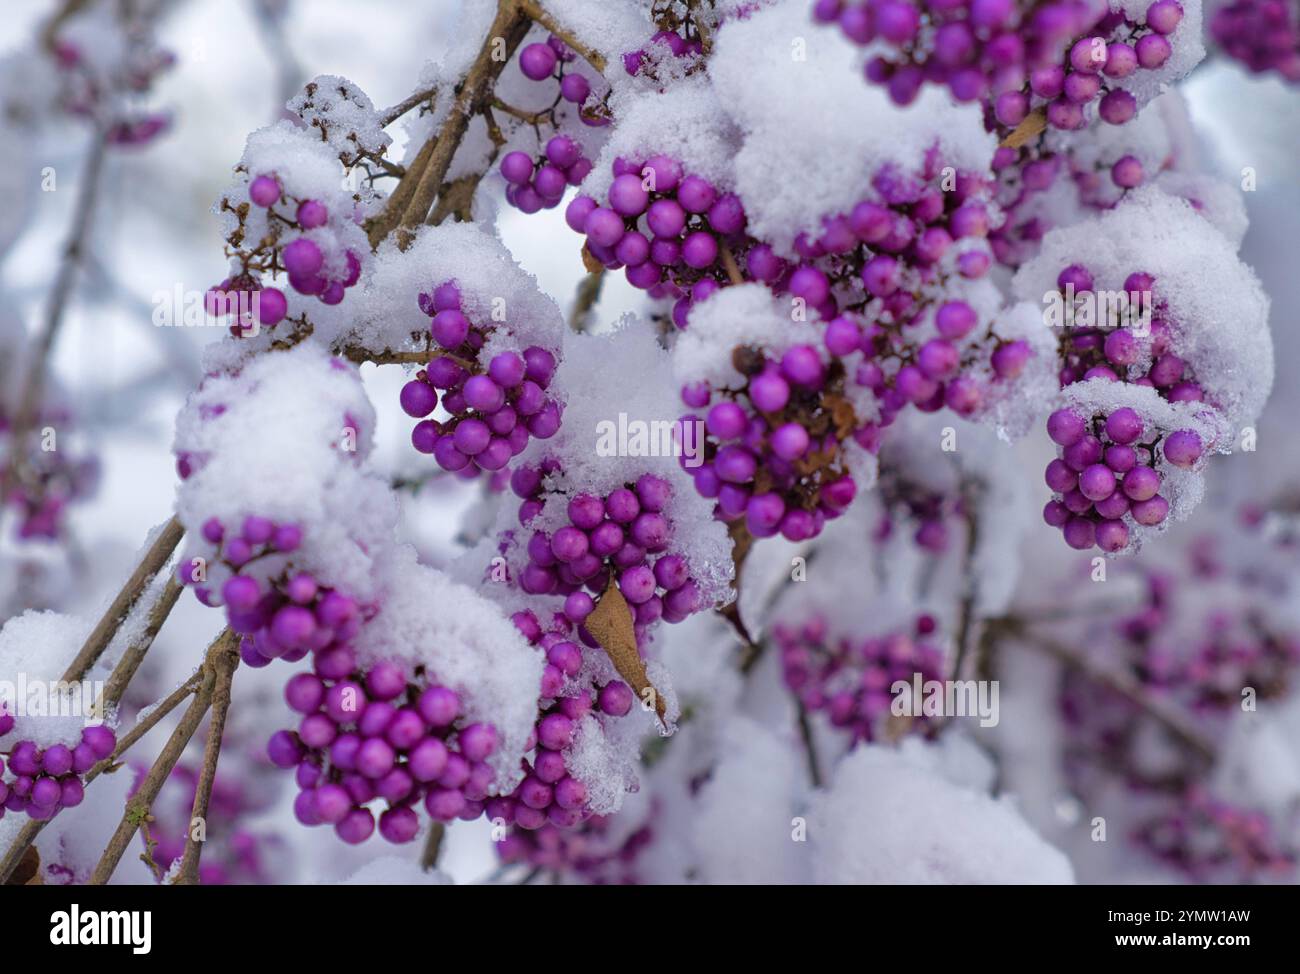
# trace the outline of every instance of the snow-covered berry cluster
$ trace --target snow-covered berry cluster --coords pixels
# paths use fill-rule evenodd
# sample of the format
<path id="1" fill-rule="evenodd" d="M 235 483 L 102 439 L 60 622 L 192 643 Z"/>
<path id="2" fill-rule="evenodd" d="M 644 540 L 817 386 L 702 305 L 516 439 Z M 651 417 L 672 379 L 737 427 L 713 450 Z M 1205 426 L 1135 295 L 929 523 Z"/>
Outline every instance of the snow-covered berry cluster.
<path id="1" fill-rule="evenodd" d="M 718 517 L 729 522 L 742 519 L 751 536 L 759 538 L 780 534 L 793 541 L 805 540 L 819 534 L 826 520 L 840 516 L 856 496 L 856 484 L 845 467 L 840 446 L 857 432 L 858 423 L 851 404 L 843 397 L 844 367 L 835 359 L 827 363 L 811 345 L 795 345 L 774 361 L 755 349 L 740 347 L 732 358 L 746 382 L 742 389 L 713 391 L 705 382 L 683 387 L 682 398 L 687 407 L 708 412 L 686 416 L 687 422 L 702 423 L 708 435 L 702 464 L 688 469 L 700 495 L 717 501 Z"/>
<path id="2" fill-rule="evenodd" d="M 203 539 L 216 548 L 215 563 L 181 562 L 181 582 L 193 586 L 200 601 L 212 607 L 224 606 L 229 626 L 242 636 L 241 657 L 247 665 L 259 668 L 278 658 L 294 663 L 310 653 L 341 645 L 357 632 L 365 614 L 354 598 L 321 584 L 312 573 L 295 569 L 292 556 L 302 543 L 302 529 L 295 523 L 277 523 L 265 517 L 247 516 L 235 531 L 213 517 L 202 526 Z M 256 576 L 241 570 L 255 563 L 261 565 Z"/>
<path id="3" fill-rule="evenodd" d="M 522 764 L 523 778 L 511 793 L 488 799 L 485 806 L 487 817 L 529 831 L 551 826 L 570 829 L 590 817 L 588 785 L 570 767 L 577 734 L 603 733 L 607 721 L 628 716 L 636 700 L 632 688 L 617 678 L 597 686 L 573 622 L 564 613 L 551 616 L 545 631 L 535 612 L 524 610 L 511 617 L 523 638 L 545 654 L 546 661 L 542 679 L 537 720 Z"/>
<path id="4" fill-rule="evenodd" d="M 724 283 L 732 272 L 739 273 L 736 261 L 744 260 L 749 243 L 744 234 L 745 212 L 738 195 L 721 191 L 709 180 L 691 173 L 677 160 L 659 153 L 641 161 L 619 157 L 612 164 L 613 178 L 603 203 L 586 193 L 575 198 L 566 209 L 565 217 L 569 227 L 586 236 L 586 250 L 607 269 L 624 269 L 629 283 L 658 297 L 676 296 L 678 302 L 673 319 L 682 328 L 691 303 L 704 300 Z"/>
<path id="5" fill-rule="evenodd" d="M 79 806 L 85 797 L 82 776 L 98 763 L 113 754 L 117 744 L 113 731 L 103 724 L 84 727 L 79 743 L 73 748 L 59 742 L 43 748 L 31 740 L 16 741 L 6 746 L 7 762 L 0 759 L 0 818 L 6 812 L 25 812 L 30 818 L 43 821 L 52 818 L 59 810 Z M 14 717 L 0 707 L 0 740 L 12 732 L 15 722 Z M 6 769 L 11 777 L 4 779 Z"/>
<path id="6" fill-rule="evenodd" d="M 572 623 L 581 624 L 596 606 L 591 594 L 598 596 L 613 582 L 632 608 L 638 637 L 659 618 L 675 624 L 703 607 L 701 593 L 686 558 L 673 551 L 673 525 L 664 512 L 673 487 L 661 477 L 647 474 L 602 496 L 584 492 L 568 497 L 565 522 L 549 531 L 534 530 L 526 544 L 527 562 L 520 574 L 519 585 L 529 595 L 564 595 L 564 614 Z M 524 500 L 519 509 L 519 522 L 526 528 L 542 511 L 547 471 L 533 467 L 521 467 L 512 474 L 511 489 Z"/>
<path id="7" fill-rule="evenodd" d="M 430 334 L 443 353 L 432 352 L 430 364 L 403 387 L 400 401 L 405 412 L 413 417 L 429 417 L 439 405 L 439 389 L 443 409 L 451 415 L 448 420 L 422 418 L 411 433 L 412 444 L 422 453 L 432 454 L 441 467 L 450 471 L 499 471 L 526 448 L 531 438 L 548 439 L 560 428 L 561 405 L 547 393 L 557 364 L 555 354 L 539 346 L 497 352 L 483 366 L 480 353 L 496 326 L 494 322 L 472 321 L 462 308 L 462 294 L 455 281 L 445 281 L 418 296 L 420 310 L 431 317 Z"/>
<path id="8" fill-rule="evenodd" d="M 950 2 L 895 0 L 817 0 L 813 16 L 822 23 L 837 23 L 845 36 L 858 45 L 884 48 L 866 61 L 866 79 L 886 87 L 890 97 L 901 106 L 913 102 L 926 82 L 946 86 L 958 102 L 983 102 L 989 110 L 990 122 L 1009 129 L 1023 122 L 1032 109 L 1044 110 L 1047 123 L 1058 129 L 1077 130 L 1088 124 L 1091 105 L 1102 120 L 1117 125 L 1131 120 L 1140 104 L 1132 89 L 1144 73 L 1161 71 L 1170 61 L 1177 43 L 1199 45 L 1184 31 L 1177 33 L 1184 18 L 1184 6 L 1176 0 L 1156 0 L 1143 10 L 1100 2 L 1051 2 L 1023 9 L 1010 0 L 981 0 Z"/>

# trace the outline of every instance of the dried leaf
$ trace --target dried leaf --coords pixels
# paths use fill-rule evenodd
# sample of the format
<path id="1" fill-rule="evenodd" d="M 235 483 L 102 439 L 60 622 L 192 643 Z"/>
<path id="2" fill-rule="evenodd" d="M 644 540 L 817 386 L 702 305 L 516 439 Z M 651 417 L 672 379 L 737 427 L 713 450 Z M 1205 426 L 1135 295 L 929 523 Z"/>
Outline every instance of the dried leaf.
<path id="1" fill-rule="evenodd" d="M 28 885 L 43 885 L 40 857 L 39 853 L 35 846 L 29 846 L 22 858 L 11 874 L 5 885 L 13 886 Z"/>
<path id="2" fill-rule="evenodd" d="M 1046 129 L 1047 123 L 1045 111 L 1041 109 L 1034 109 L 1001 143 L 1001 147 L 1006 147 L 1017 149 L 1034 139 Z"/>
<path id="3" fill-rule="evenodd" d="M 656 711 L 662 723 L 666 709 L 665 701 L 650 682 L 637 647 L 632 612 L 620 590 L 612 579 L 583 624 L 605 651 L 623 680 L 631 687 L 640 699 L 644 700 L 647 688 L 653 693 Z"/>

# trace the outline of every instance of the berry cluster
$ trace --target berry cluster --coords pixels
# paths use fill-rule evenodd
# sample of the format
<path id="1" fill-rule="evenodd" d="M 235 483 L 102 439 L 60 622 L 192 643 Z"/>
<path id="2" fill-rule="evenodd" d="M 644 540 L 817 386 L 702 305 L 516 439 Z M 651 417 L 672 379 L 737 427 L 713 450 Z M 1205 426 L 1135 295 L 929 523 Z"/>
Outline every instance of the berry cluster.
<path id="1" fill-rule="evenodd" d="M 900 522 L 914 527 L 912 537 L 915 544 L 924 551 L 938 555 L 948 550 L 950 539 L 949 521 L 964 518 L 967 513 L 965 498 L 961 494 L 938 489 L 901 475 L 899 470 L 891 465 L 883 465 L 878 486 L 883 511 L 874 533 L 874 539 L 882 542 L 892 537 Z"/>
<path id="2" fill-rule="evenodd" d="M 64 409 L 44 410 L 32 425 L 24 457 L 14 464 L 9 453 L 17 447 L 10 420 L 0 403 L 0 470 L 11 464 L 18 473 L 3 500 L 17 514 L 17 536 L 21 539 L 58 539 L 62 530 L 64 513 L 69 504 L 93 493 L 98 479 L 99 463 L 94 456 L 79 456 L 66 449 L 42 449 L 41 431 L 47 427 L 58 428 L 61 434 L 72 419 Z"/>
<path id="3" fill-rule="evenodd" d="M 262 274 L 286 273 L 289 286 L 301 295 L 315 297 L 326 305 L 339 305 L 348 289 L 358 283 L 362 269 L 360 251 L 340 244 L 330 219 L 343 219 L 319 200 L 290 196 L 274 173 L 257 174 L 248 185 L 248 202 L 233 203 L 228 198 L 221 201 L 222 210 L 233 213 L 238 224 L 227 239 L 242 268 L 205 294 L 205 310 L 213 317 L 233 316 L 230 333 L 240 338 L 263 327 L 272 328 L 284 320 L 289 310 L 286 294 L 280 287 L 262 284 Z M 249 232 L 249 203 L 264 211 L 265 236 Z M 249 239 L 258 241 L 250 249 L 243 246 Z"/>
<path id="4" fill-rule="evenodd" d="M 682 22 L 676 30 L 663 29 L 653 35 L 645 47 L 629 52 L 624 53 L 622 57 L 624 68 L 629 75 L 636 76 L 648 70 L 653 56 L 659 54 L 666 48 L 673 58 L 688 62 L 703 55 L 703 46 L 698 34 L 691 22 Z"/>
<path id="5" fill-rule="evenodd" d="M 553 123 L 553 110 L 562 101 L 574 105 L 583 123 L 595 127 L 607 126 L 610 121 L 607 107 L 603 101 L 592 102 L 592 87 L 587 77 L 575 70 L 565 70 L 578 59 L 576 53 L 559 37 L 550 34 L 546 41 L 527 44 L 520 50 L 519 69 L 531 81 L 542 83 L 552 79 L 558 81 L 558 92 L 550 110 L 539 114 L 550 115 Z"/>
<path id="6" fill-rule="evenodd" d="M 857 640 L 846 637 L 831 638 L 827 621 L 819 615 L 796 627 L 779 623 L 772 629 L 780 650 L 784 683 L 809 712 L 825 712 L 832 725 L 849 733 L 853 744 L 880 740 L 891 717 L 892 685 L 899 680 L 911 685 L 918 672 L 924 682 L 944 678 L 944 652 L 926 640 L 936 629 L 932 616 L 920 615 L 911 630 Z M 928 716 L 918 713 L 908 730 L 928 730 Z"/>
<path id="7" fill-rule="evenodd" d="M 671 552 L 672 523 L 664 512 L 671 496 L 671 484 L 659 477 L 648 474 L 603 496 L 579 492 L 567 501 L 567 522 L 548 533 L 540 530 L 531 534 L 526 547 L 528 560 L 519 577 L 520 588 L 532 595 L 556 594 L 565 596 L 563 613 L 569 621 L 580 626 L 596 605 L 591 593 L 600 595 L 613 579 L 632 609 L 638 639 L 649 625 L 661 618 L 671 623 L 678 623 L 700 608 L 701 593 L 684 556 Z M 520 523 L 526 526 L 542 512 L 544 469 L 523 466 L 512 474 L 511 489 L 523 500 L 519 512 Z"/>
<path id="8" fill-rule="evenodd" d="M 1239 61 L 1254 73 L 1277 71 L 1284 80 L 1293 83 L 1300 82 L 1300 14 L 1292 0 L 1234 0 L 1215 9 L 1209 25 L 1210 34 L 1229 56 Z"/>
<path id="9" fill-rule="evenodd" d="M 1197 542 L 1188 572 L 1180 575 L 1148 571 L 1143 575 L 1144 597 L 1140 605 L 1118 617 L 1090 638 L 1089 655 L 1128 685 L 1124 692 L 1084 671 L 1072 668 L 1063 673 L 1058 702 L 1068 732 L 1064 766 L 1073 787 L 1084 796 L 1106 790 L 1115 777 L 1153 806 L 1132 834 L 1135 841 L 1153 855 L 1198 880 L 1211 879 L 1234 867 L 1245 879 L 1291 867 L 1295 851 L 1280 851 L 1270 835 L 1270 822 L 1263 813 L 1232 807 L 1207 795 L 1202 782 L 1211 765 L 1179 736 L 1165 732 L 1164 720 L 1153 720 L 1139 701 L 1158 701 L 1169 715 L 1188 714 L 1188 728 L 1212 719 L 1218 728 L 1242 708 L 1243 689 L 1250 687 L 1257 701 L 1285 699 L 1300 661 L 1300 636 L 1272 625 L 1248 598 L 1258 581 L 1249 570 L 1240 577 L 1225 576 L 1207 544 Z M 1216 598 L 1235 587 L 1243 598 L 1234 608 L 1212 607 L 1190 618 L 1187 607 L 1205 602 L 1205 581 L 1213 583 Z"/>
<path id="10" fill-rule="evenodd" d="M 574 828 L 564 829 L 548 824 L 532 831 L 513 827 L 495 846 L 502 863 L 527 865 L 533 869 L 574 877 L 592 885 L 637 885 L 642 881 L 637 869 L 637 859 L 654 840 L 654 830 L 648 822 L 633 831 L 616 844 L 611 837 L 613 818 L 593 815 Z"/>
<path id="11" fill-rule="evenodd" d="M 112 755 L 117 744 L 115 734 L 107 726 L 95 725 L 83 729 L 80 741 L 74 748 L 58 743 L 42 749 L 32 740 L 17 741 L 8 750 L 8 771 L 14 776 L 6 782 L 0 777 L 0 818 L 6 811 L 25 812 L 32 819 L 43 821 L 52 818 L 60 809 L 76 807 L 84 799 L 84 786 L 81 777 L 100 761 Z M 0 738 L 11 732 L 15 723 L 14 717 L 0 709 Z M 0 776 L 4 775 L 6 762 L 0 759 Z"/>
<path id="12" fill-rule="evenodd" d="M 701 496 L 718 501 L 717 516 L 726 521 L 743 520 L 749 534 L 758 538 L 781 534 L 792 541 L 804 540 L 820 534 L 826 520 L 842 515 L 856 495 L 856 485 L 844 466 L 841 446 L 858 426 L 851 404 L 843 397 L 844 369 L 836 358 L 827 364 L 812 345 L 794 345 L 776 361 L 751 348 L 742 346 L 733 354 L 733 362 L 747 381 L 744 388 L 715 393 L 706 383 L 688 385 L 681 390 L 684 403 L 693 409 L 708 409 L 703 421 L 707 435 L 702 465 L 688 469 Z M 701 422 L 696 414 L 687 415 L 687 422 Z"/>
<path id="13" fill-rule="evenodd" d="M 539 111 L 530 113 L 529 121 L 541 141 L 543 128 L 553 133 L 536 159 L 521 151 L 512 151 L 502 158 L 500 170 L 507 183 L 506 198 L 508 203 L 527 214 L 557 206 L 569 186 L 578 186 L 591 170 L 592 164 L 577 140 L 562 131 L 568 116 L 560 111 L 564 104 L 572 104 L 579 120 L 589 127 L 604 127 L 612 121 L 606 99 L 594 99 L 591 82 L 586 75 L 571 66 L 578 57 L 559 36 L 551 35 L 546 41 L 524 45 L 519 56 L 519 67 L 525 77 L 538 83 L 557 82 L 556 92 L 550 104 Z"/>
<path id="14" fill-rule="evenodd" d="M 120 147 L 137 147 L 148 144 L 168 129 L 171 119 L 167 113 L 143 110 L 139 104 L 160 75 L 175 65 L 174 53 L 155 46 L 150 30 L 141 29 L 143 25 L 123 22 L 120 57 L 107 61 L 102 57 L 88 57 L 80 44 L 57 33 L 50 38 L 48 46 L 58 72 L 58 101 L 62 110 L 75 117 L 97 120 L 103 125 L 107 144 Z M 133 15 L 123 12 L 124 21 Z"/>
<path id="15" fill-rule="evenodd" d="M 1194 429 L 1167 431 L 1151 428 L 1134 408 L 1124 406 L 1086 416 L 1070 408 L 1055 411 L 1047 421 L 1048 436 L 1063 449 L 1044 474 L 1047 484 L 1058 495 L 1043 511 L 1048 524 L 1061 528 L 1068 544 L 1081 551 L 1096 546 L 1109 553 L 1128 546 L 1130 535 L 1126 515 L 1141 526 L 1162 524 L 1169 512 L 1169 501 L 1159 493 L 1163 478 L 1155 467 L 1160 458 L 1178 468 L 1193 468 L 1208 448 Z M 1069 329 L 1062 339 L 1060 380 L 1062 387 L 1095 379 L 1155 389 L 1162 398 L 1173 403 L 1202 401 L 1204 395 L 1187 362 L 1171 351 L 1172 328 L 1152 290 L 1156 281 L 1151 275 L 1135 271 L 1124 282 L 1124 292 L 1137 299 L 1128 307 L 1129 322 L 1109 321 Z M 1066 297 L 1067 314 L 1077 301 L 1087 307 L 1093 291 L 1093 276 L 1082 265 L 1069 265 L 1058 277 L 1058 285 Z"/>
<path id="16" fill-rule="evenodd" d="M 1084 164 L 1072 151 L 1048 152 L 1038 147 L 1013 148 L 1004 146 L 995 151 L 991 167 L 998 177 L 997 202 L 1003 214 L 1001 222 L 990 230 L 989 241 L 995 258 L 1004 265 L 1016 267 L 1035 254 L 1043 237 L 1054 225 L 1052 200 L 1046 198 L 1047 191 L 1062 185 L 1070 186 L 1081 207 L 1099 211 L 1111 208 L 1127 190 L 1143 185 L 1155 173 L 1147 173 L 1140 160 L 1131 154 L 1124 154 L 1108 165 Z"/>
<path id="17" fill-rule="evenodd" d="M 710 180 L 686 172 L 681 163 L 665 155 L 653 155 L 643 162 L 618 157 L 611 166 L 614 176 L 603 205 L 589 195 L 579 195 L 567 207 L 565 217 L 570 228 L 586 236 L 586 250 L 609 270 L 624 268 L 628 282 L 656 297 L 678 298 L 673 314 L 677 327 L 684 327 L 691 302 L 702 301 L 715 292 L 737 267 L 728 268 L 728 262 L 743 258 L 748 245 L 744 207 L 736 194 L 721 192 Z"/>
<path id="18" fill-rule="evenodd" d="M 1160 446 L 1166 459 L 1180 466 L 1190 466 L 1199 458 L 1202 448 L 1199 434 L 1192 430 L 1179 430 L 1162 439 L 1148 430 L 1138 412 L 1127 405 L 1109 412 L 1085 416 L 1070 408 L 1058 410 L 1047 419 L 1048 436 L 1062 448 L 1057 458 L 1048 464 L 1044 479 L 1055 495 L 1043 510 L 1045 522 L 1061 529 L 1067 544 L 1081 551 L 1096 546 L 1107 552 L 1117 552 L 1129 546 L 1130 530 L 1126 515 L 1139 525 L 1151 527 L 1163 523 L 1169 512 L 1169 501 L 1159 493 L 1163 477 L 1154 467 Z"/>
<path id="19" fill-rule="evenodd" d="M 1266 813 L 1214 797 L 1201 787 L 1193 787 L 1165 811 L 1139 824 L 1133 831 L 1133 840 L 1155 858 L 1197 882 L 1279 880 L 1286 881 L 1293 875 L 1298 857 L 1297 850 L 1284 844 Z"/>
<path id="20" fill-rule="evenodd" d="M 792 272 L 765 244 L 756 246 L 747 254 L 746 267 L 752 278 L 779 288 L 786 288 L 829 321 L 842 308 L 859 309 L 878 298 L 880 308 L 899 320 L 915 312 L 919 287 L 940 280 L 940 263 L 953 251 L 959 277 L 978 280 L 992 263 L 985 247 L 955 244 L 959 241 L 974 241 L 989 235 L 991 182 L 986 175 L 950 168 L 936 146 L 929 148 L 919 169 L 910 172 L 892 164 L 883 166 L 872 176 L 872 192 L 849 211 L 824 219 L 820 235 L 799 234 L 793 244 L 802 264 Z"/>
<path id="21" fill-rule="evenodd" d="M 571 828 L 589 817 L 587 785 L 569 773 L 566 756 L 572 745 L 579 724 L 590 715 L 602 720 L 627 716 L 636 699 L 628 684 L 616 679 L 598 688 L 579 684 L 584 667 L 582 646 L 573 637 L 574 624 L 567 614 L 555 614 L 545 632 L 534 612 L 524 610 L 512 616 L 513 623 L 530 643 L 546 654 L 537 720 L 527 748 L 532 753 L 522 761 L 523 781 L 508 795 L 488 799 L 484 807 L 488 817 L 525 830 L 541 829 L 548 824 L 561 828 Z"/>
<path id="22" fill-rule="evenodd" d="M 526 214 L 555 207 L 561 201 L 568 186 L 578 186 L 590 171 L 592 164 L 583 154 L 581 146 L 571 137 L 565 134 L 557 134 L 548 140 L 541 156 L 535 161 L 522 151 L 513 151 L 504 155 L 499 169 L 507 182 L 506 201 Z"/>
<path id="23" fill-rule="evenodd" d="M 1023 8 L 1009 0 L 860 0 L 818 0 L 813 15 L 823 23 L 837 22 L 845 35 L 858 45 L 881 44 L 886 50 L 867 61 L 866 79 L 885 86 L 891 98 L 900 105 L 911 104 L 925 82 L 945 85 L 959 102 L 984 101 L 997 125 L 1014 129 L 1034 108 L 1043 107 L 1049 125 L 1071 131 L 1086 125 L 1085 107 L 1097 101 L 1100 118 L 1114 125 L 1129 121 L 1137 111 L 1136 97 L 1113 83 L 1142 70 L 1157 70 L 1168 61 L 1173 51 L 1169 37 L 1182 21 L 1183 10 L 1177 0 L 1155 0 L 1138 21 L 1103 3 L 1063 0 Z"/>
<path id="24" fill-rule="evenodd" d="M 455 282 L 448 281 L 417 297 L 421 311 L 432 318 L 430 329 L 433 340 L 444 350 L 400 390 L 401 406 L 408 415 L 422 419 L 412 430 L 412 443 L 421 453 L 432 454 L 441 467 L 450 471 L 500 471 L 525 448 L 531 436 L 546 440 L 557 432 L 562 418 L 559 402 L 545 395 L 558 365 L 554 354 L 539 346 L 498 353 L 482 368 L 477 356 L 492 332 L 492 325 L 472 322 L 462 309 L 462 294 Z M 451 415 L 445 422 L 428 418 L 439 404 L 438 389 L 443 391 L 441 406 Z"/>
<path id="25" fill-rule="evenodd" d="M 353 845 L 367 840 L 375 829 L 375 817 L 368 804 L 380 798 L 386 805 L 378 820 L 379 833 L 391 843 L 411 842 L 420 827 L 414 806 L 420 801 L 434 820 L 473 819 L 480 814 L 496 772 L 486 762 L 498 745 L 496 728 L 486 723 L 465 723 L 462 703 L 455 690 L 433 683 L 424 686 L 421 672 L 412 681 L 399 664 L 381 661 L 361 670 L 351 648 L 343 644 L 315 655 L 313 672 L 294 675 L 284 689 L 289 708 L 303 716 L 296 731 L 282 730 L 271 737 L 266 752 L 277 768 L 294 768 L 300 792 L 293 805 L 298 820 L 307 825 L 332 824 L 340 838 Z"/>
<path id="26" fill-rule="evenodd" d="M 214 517 L 204 523 L 201 530 L 204 540 L 217 547 L 216 562 L 200 570 L 195 561 L 183 562 L 179 570 L 181 583 L 194 586 L 198 599 L 210 607 L 225 606 L 229 627 L 245 637 L 241 644 L 241 657 L 247 665 L 259 669 L 277 658 L 296 663 L 310 652 L 336 648 L 356 634 L 366 614 L 353 598 L 321 584 L 310 572 L 294 570 L 289 557 L 302 543 L 302 530 L 294 523 L 276 523 L 259 515 L 244 518 L 237 533 Z M 262 582 L 243 570 L 256 563 L 274 569 Z"/>

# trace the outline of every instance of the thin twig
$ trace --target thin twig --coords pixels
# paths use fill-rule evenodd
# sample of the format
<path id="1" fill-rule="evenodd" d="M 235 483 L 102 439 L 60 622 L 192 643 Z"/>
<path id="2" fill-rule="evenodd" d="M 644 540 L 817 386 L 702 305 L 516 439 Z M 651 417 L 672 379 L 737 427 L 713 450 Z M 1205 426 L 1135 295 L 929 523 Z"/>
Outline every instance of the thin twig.
<path id="1" fill-rule="evenodd" d="M 467 130 L 471 117 L 480 111 L 491 92 L 491 87 L 510 59 L 530 27 L 530 21 L 521 11 L 517 0 L 500 0 L 497 15 L 479 52 L 469 70 L 452 106 L 435 139 L 433 149 L 410 200 L 397 223 L 399 248 L 405 249 L 414 238 L 414 229 L 426 221 L 455 154 Z M 504 42 L 503 58 L 496 57 L 499 42 Z"/>
<path id="2" fill-rule="evenodd" d="M 574 332 L 587 332 L 594 307 L 599 300 L 605 277 L 605 269 L 602 264 L 598 269 L 587 274 L 579 284 L 570 316 L 570 326 Z"/>
<path id="3" fill-rule="evenodd" d="M 435 868 L 438 862 L 446 830 L 445 823 L 435 820 L 431 825 L 422 854 L 420 862 L 422 870 L 427 872 Z"/>
<path id="4" fill-rule="evenodd" d="M 199 864 L 203 842 L 195 838 L 195 823 L 203 823 L 205 839 L 209 808 L 231 695 L 233 675 L 240 662 L 235 640 L 230 647 L 215 658 L 214 663 L 216 672 L 212 700 L 212 717 L 209 725 L 202 766 L 193 804 L 187 841 L 180 868 L 174 883 L 178 885 L 196 885 L 199 881 Z"/>
<path id="5" fill-rule="evenodd" d="M 528 17 L 556 36 L 585 59 L 596 71 L 603 74 L 607 64 L 606 58 L 601 53 L 584 42 L 558 23 L 536 0 L 518 0 L 519 9 Z"/>
<path id="6" fill-rule="evenodd" d="M 386 127 L 417 106 L 435 99 L 438 91 L 437 86 L 431 86 L 411 94 L 405 99 L 384 111 L 381 116 L 381 125 Z"/>
<path id="7" fill-rule="evenodd" d="M 1021 644 L 1048 654 L 1065 664 L 1078 670 L 1091 680 L 1107 687 L 1123 696 L 1166 728 L 1172 735 L 1208 762 L 1213 762 L 1216 756 L 1214 745 L 1207 740 L 1176 711 L 1150 695 L 1127 673 L 1100 666 L 1085 654 L 1078 652 L 1047 635 L 1028 632 L 1024 626 L 1013 620 L 1007 620 L 998 627 L 1002 633 L 1013 637 Z"/>
<path id="8" fill-rule="evenodd" d="M 50 355 L 58 337 L 80 268 L 88 247 L 88 239 L 98 199 L 106 150 L 106 132 L 96 129 L 81 177 L 71 225 L 57 274 L 53 283 L 44 321 L 32 344 L 27 358 L 19 397 L 14 409 L 10 433 L 10 455 L 0 478 L 0 496 L 7 496 L 13 484 L 21 481 L 26 457 L 25 442 L 37 423 L 40 413 Z"/>
<path id="9" fill-rule="evenodd" d="M 395 350 L 387 349 L 377 352 L 355 345 L 346 345 L 334 350 L 337 354 L 357 364 L 371 363 L 380 365 L 389 364 L 426 364 L 435 358 L 447 358 L 468 371 L 473 371 L 478 367 L 473 363 L 452 354 L 434 349 L 412 350 Z"/>
<path id="10" fill-rule="evenodd" d="M 102 885 L 108 882 L 139 827 L 149 820 L 151 805 L 176 765 L 211 706 L 217 672 L 215 661 L 219 655 L 233 651 L 238 644 L 239 636 L 227 628 L 210 646 L 202 671 L 202 680 L 198 692 L 134 795 L 127 803 L 121 820 L 89 880 L 90 885 Z"/>
<path id="11" fill-rule="evenodd" d="M 132 609 L 145 592 L 157 573 L 167 563 L 183 536 L 184 529 L 177 517 L 173 516 L 164 526 L 133 572 L 85 641 L 77 656 L 68 667 L 62 679 L 67 682 L 80 682 L 99 659 Z"/>
<path id="12" fill-rule="evenodd" d="M 813 731 L 806 708 L 800 700 L 797 705 L 799 730 L 804 747 L 808 768 L 810 782 L 814 788 L 821 788 L 823 779 L 821 775 Z"/>
<path id="13" fill-rule="evenodd" d="M 963 495 L 965 517 L 967 528 L 962 564 L 963 592 L 960 603 L 956 641 L 957 649 L 952 671 L 954 679 L 961 680 L 963 667 L 969 653 L 972 631 L 975 624 L 975 605 L 978 598 L 979 590 L 977 574 L 974 570 L 974 563 L 980 540 L 978 509 L 983 487 L 977 480 L 968 480 L 963 483 Z"/>
<path id="14" fill-rule="evenodd" d="M 739 269 L 737 262 L 728 245 L 724 242 L 720 242 L 720 251 L 724 267 L 731 283 L 738 285 L 744 283 L 744 279 Z"/>
<path id="15" fill-rule="evenodd" d="M 101 700 L 97 705 L 97 713 L 102 716 L 121 699 L 164 623 L 169 616 L 184 588 L 174 576 L 168 578 L 161 593 L 151 608 L 143 631 L 126 649 L 105 684 Z"/>

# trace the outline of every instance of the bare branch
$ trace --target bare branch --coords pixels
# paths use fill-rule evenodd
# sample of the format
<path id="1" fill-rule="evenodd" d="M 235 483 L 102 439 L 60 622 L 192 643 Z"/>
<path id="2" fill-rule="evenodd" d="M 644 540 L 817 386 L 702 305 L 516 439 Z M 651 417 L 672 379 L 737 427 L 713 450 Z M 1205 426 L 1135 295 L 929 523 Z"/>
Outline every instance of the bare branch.
<path id="1" fill-rule="evenodd" d="M 95 130 L 80 181 L 71 225 L 57 274 L 52 286 L 45 318 L 29 350 L 18 400 L 15 406 L 10 435 L 10 455 L 0 478 L 0 496 L 6 496 L 14 484 L 23 480 L 26 451 L 23 445 L 39 419 L 49 358 L 58 336 L 88 244 L 88 239 L 98 198 L 106 149 L 106 132 Z"/>
<path id="2" fill-rule="evenodd" d="M 184 530 L 178 519 L 174 515 L 164 526 L 133 572 L 92 631 L 63 676 L 63 680 L 69 682 L 81 681 L 99 659 L 126 618 L 147 589 L 156 574 L 167 563 L 183 536 Z"/>
<path id="3" fill-rule="evenodd" d="M 608 61 L 601 53 L 584 42 L 558 23 L 536 0 L 518 0 L 519 9 L 529 18 L 549 31 L 584 58 L 597 72 L 604 73 Z"/>
<path id="4" fill-rule="evenodd" d="M 139 827 L 148 821 L 152 804 L 198 728 L 212 703 L 217 675 L 216 659 L 223 654 L 237 652 L 239 636 L 227 628 L 210 646 L 202 671 L 202 679 L 197 694 L 134 795 L 128 802 L 122 818 L 89 880 L 90 885 L 107 884 Z"/>
<path id="5" fill-rule="evenodd" d="M 426 102 L 432 103 L 435 99 L 438 91 L 437 86 L 431 86 L 414 93 L 402 101 L 382 112 L 382 125 L 386 127 L 411 110 Z"/>
<path id="6" fill-rule="evenodd" d="M 175 881 L 176 885 L 194 885 L 199 883 L 199 863 L 203 843 L 194 838 L 194 826 L 197 821 L 206 823 L 231 695 L 233 676 L 239 662 L 239 653 L 232 649 L 217 655 L 214 661 L 216 673 L 212 702 L 212 714 L 205 746 L 203 763 L 192 809 L 189 833 L 179 872 Z"/>

